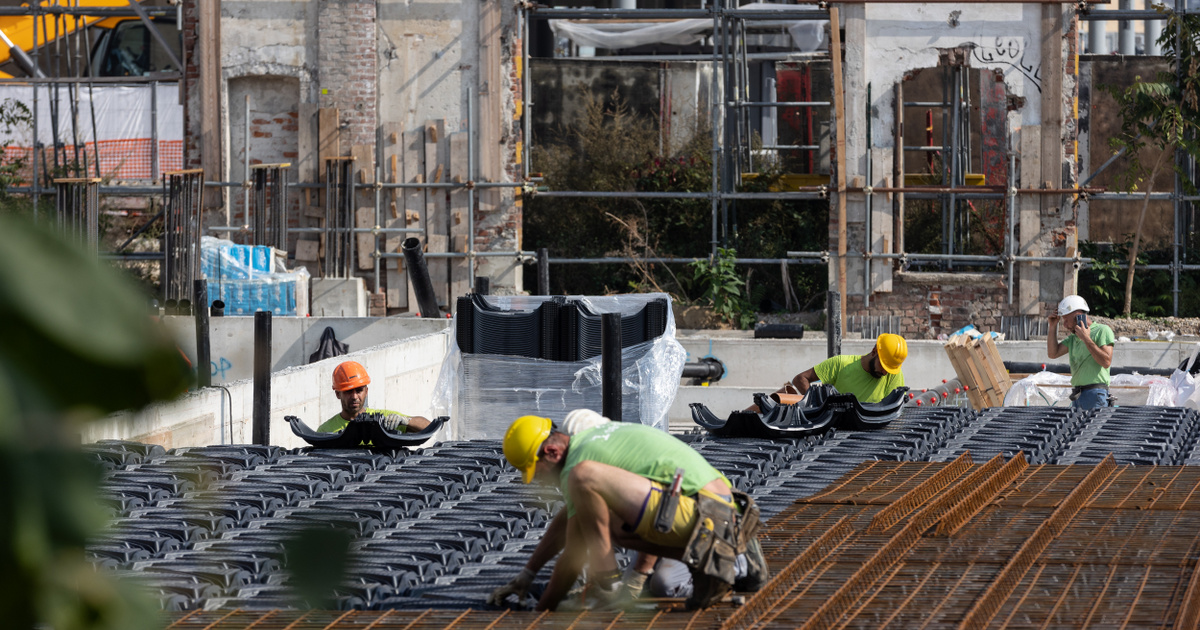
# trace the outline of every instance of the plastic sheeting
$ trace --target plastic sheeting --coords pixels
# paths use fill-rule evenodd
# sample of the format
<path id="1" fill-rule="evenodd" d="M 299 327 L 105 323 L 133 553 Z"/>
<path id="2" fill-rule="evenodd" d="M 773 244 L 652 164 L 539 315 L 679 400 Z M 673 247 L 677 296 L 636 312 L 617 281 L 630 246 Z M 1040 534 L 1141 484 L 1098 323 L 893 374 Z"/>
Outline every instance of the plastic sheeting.
<path id="1" fill-rule="evenodd" d="M 578 45 L 609 49 L 621 49 L 653 44 L 686 45 L 694 44 L 704 40 L 713 23 L 712 19 L 687 19 L 656 23 L 582 23 L 569 20 L 549 20 L 551 28 L 557 37 L 566 37 Z M 797 51 L 812 52 L 826 48 L 824 34 L 829 20 L 802 20 L 791 22 L 786 28 Z M 763 3 L 750 3 L 739 8 L 749 10 L 794 10 L 804 7 Z M 814 4 L 813 11 L 819 10 Z"/>
<path id="2" fill-rule="evenodd" d="M 1070 404 L 1070 375 L 1042 371 L 1015 382 L 1005 395 L 1004 406 L 1066 406 Z M 1111 377 L 1110 394 L 1116 397 L 1118 406 L 1142 405 L 1165 406 L 1176 406 L 1177 389 L 1167 377 L 1159 376 L 1132 374 L 1122 374 Z M 1143 389 L 1122 389 L 1126 387 L 1145 388 Z"/>
<path id="3" fill-rule="evenodd" d="M 231 241 L 207 236 L 201 236 L 201 273 L 208 281 L 209 306 L 218 299 L 225 303 L 225 316 L 252 315 L 258 311 L 269 311 L 278 316 L 308 316 L 308 310 L 310 275 L 303 266 L 292 272 L 278 271 L 283 266 L 275 261 L 275 253 L 270 247 L 238 245 Z"/>
<path id="4" fill-rule="evenodd" d="M 448 415 L 455 421 L 450 425 L 451 439 L 500 439 L 514 418 L 528 414 L 545 416 L 560 424 L 570 411 L 581 408 L 602 409 L 601 357 L 572 362 L 500 355 L 462 353 L 451 334 L 451 345 L 444 360 L 433 397 L 435 415 Z M 632 315 L 644 308 L 650 301 L 664 299 L 668 302 L 667 326 L 664 333 L 653 340 L 625 348 L 622 353 L 622 415 L 625 422 L 639 422 L 666 431 L 668 426 L 667 413 L 676 395 L 687 353 L 675 338 L 675 326 L 669 296 L 660 293 L 614 296 L 568 296 L 573 300 L 582 301 L 596 313 L 617 312 Z M 486 296 L 488 303 L 506 310 L 532 310 L 551 298 L 543 296 Z"/>

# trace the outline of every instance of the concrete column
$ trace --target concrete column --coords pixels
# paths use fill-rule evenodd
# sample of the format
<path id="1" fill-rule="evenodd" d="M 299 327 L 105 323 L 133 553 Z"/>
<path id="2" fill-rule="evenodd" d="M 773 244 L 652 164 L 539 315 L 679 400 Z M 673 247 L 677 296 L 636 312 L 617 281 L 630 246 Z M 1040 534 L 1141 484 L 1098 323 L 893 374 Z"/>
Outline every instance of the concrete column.
<path id="1" fill-rule="evenodd" d="M 1120 20 L 1118 30 L 1118 53 L 1122 55 L 1135 55 L 1135 36 L 1133 24 L 1132 20 Z M 1120 0 L 1119 5 L 1120 10 L 1127 11 L 1133 9 L 1133 0 Z"/>
<path id="2" fill-rule="evenodd" d="M 1144 24 L 1145 44 L 1143 54 L 1157 56 L 1162 54 L 1161 47 L 1156 43 L 1163 30 L 1163 21 L 1159 20 L 1146 20 Z M 1151 9 L 1155 0 L 1145 0 L 1144 4 L 1146 9 Z"/>
<path id="3" fill-rule="evenodd" d="M 1109 53 L 1106 39 L 1107 29 L 1107 23 L 1100 21 L 1093 21 L 1088 23 L 1088 54 L 1099 55 Z"/>

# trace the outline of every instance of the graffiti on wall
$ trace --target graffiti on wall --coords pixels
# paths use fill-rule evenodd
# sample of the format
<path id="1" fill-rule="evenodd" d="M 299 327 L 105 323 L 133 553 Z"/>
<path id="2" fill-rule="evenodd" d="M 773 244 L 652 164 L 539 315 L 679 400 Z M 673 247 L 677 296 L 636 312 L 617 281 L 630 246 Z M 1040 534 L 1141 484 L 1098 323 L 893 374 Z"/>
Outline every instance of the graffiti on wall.
<path id="1" fill-rule="evenodd" d="M 983 42 L 972 47 L 972 58 L 981 63 L 991 66 L 1004 66 L 1011 67 L 1025 76 L 1040 93 L 1041 89 L 1041 65 L 1036 66 L 1026 60 L 1027 50 L 1026 41 L 1019 37 L 996 37 L 987 39 Z"/>

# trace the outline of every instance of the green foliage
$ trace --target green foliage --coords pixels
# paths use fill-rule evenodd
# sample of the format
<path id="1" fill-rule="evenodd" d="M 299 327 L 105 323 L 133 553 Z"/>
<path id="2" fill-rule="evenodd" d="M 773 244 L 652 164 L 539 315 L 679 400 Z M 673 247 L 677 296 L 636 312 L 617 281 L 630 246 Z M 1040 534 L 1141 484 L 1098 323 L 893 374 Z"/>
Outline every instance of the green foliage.
<path id="1" fill-rule="evenodd" d="M 718 248 L 716 255 L 708 259 L 697 260 L 688 265 L 693 274 L 691 284 L 702 292 L 701 302 L 711 307 L 715 315 L 730 324 L 740 329 L 746 329 L 754 323 L 756 315 L 743 290 L 745 283 L 738 275 L 734 261 L 738 255 L 734 249 Z"/>
<path id="2" fill-rule="evenodd" d="M 707 258 L 712 252 L 712 205 L 709 199 L 676 199 L 550 198 L 533 196 L 524 205 L 524 241 L 526 249 L 548 248 L 551 256 L 575 258 L 621 256 L 637 261 L 629 265 L 564 265 L 552 267 L 551 288 L 556 293 L 600 294 L 621 291 L 661 291 L 673 293 L 682 303 L 700 299 L 702 291 L 690 284 L 685 262 L 652 262 L 657 258 Z M 634 116 L 615 94 L 599 99 L 585 90 L 582 97 L 586 110 L 578 123 L 558 128 L 553 138 L 538 138 L 532 156 L 533 170 L 544 173 L 544 184 L 551 190 L 575 190 L 707 193 L 710 189 L 712 169 L 709 128 L 698 126 L 693 137 L 664 156 L 660 151 L 659 129 L 651 122 Z M 754 201 L 731 204 L 729 210 L 734 228 L 722 244 L 755 257 L 785 257 L 788 250 L 817 250 L 826 249 L 828 208 L 827 202 Z M 792 265 L 786 280 L 801 303 L 825 291 L 827 280 L 823 267 Z M 784 277 L 779 272 L 756 276 L 751 294 L 782 302 Z M 777 180 L 777 173 L 763 173 L 758 180 L 747 182 L 743 190 L 765 190 Z M 527 267 L 527 286 L 536 283 L 536 270 Z"/>
<path id="3" fill-rule="evenodd" d="M 6 134 L 11 134 L 14 130 L 32 125 L 32 115 L 29 109 L 21 102 L 11 98 L 6 98 L 0 105 L 0 129 Z M 23 159 L 6 159 L 0 165 L 0 200 L 5 200 L 9 197 L 8 188 L 20 182 L 20 174 L 26 163 Z M 0 149 L 6 148 L 8 143 L 0 145 Z"/>
<path id="4" fill-rule="evenodd" d="M 1093 259 L 1092 264 L 1079 272 L 1079 293 L 1087 300 L 1092 312 L 1103 317 L 1120 317 L 1122 313 L 1125 273 L 1120 265 L 1128 261 L 1132 237 L 1128 237 L 1124 242 L 1110 246 L 1087 242 L 1080 243 L 1080 254 Z M 1135 277 L 1131 313 L 1140 316 L 1162 317 L 1170 314 L 1172 307 L 1172 279 L 1169 271 L 1141 269 Z M 1195 285 L 1195 281 L 1182 275 L 1180 316 L 1200 316 L 1200 300 L 1193 299 L 1189 301 L 1187 287 Z M 1139 251 L 1137 266 L 1169 263 L 1171 259 L 1170 248 Z"/>
<path id="5" fill-rule="evenodd" d="M 0 346 L 0 467 L 7 481 L 0 488 L 0 604 L 6 627 L 25 628 L 45 625 L 56 630 L 159 627 L 155 605 L 130 591 L 130 587 L 94 571 L 83 555 L 83 544 L 104 526 L 104 517 L 94 500 L 100 472 L 71 444 L 78 441 L 78 424 L 121 409 L 135 408 L 180 394 L 188 385 L 189 369 L 166 332 L 150 321 L 143 296 L 121 275 L 61 241 L 57 236 L 12 215 L 0 215 Z"/>
<path id="6" fill-rule="evenodd" d="M 1159 73 L 1154 81 L 1144 81 L 1138 76 L 1133 84 L 1125 87 L 1102 86 L 1115 99 L 1122 118 L 1120 134 L 1110 139 L 1110 146 L 1115 150 L 1125 149 L 1129 165 L 1120 178 L 1121 185 L 1128 190 L 1137 190 L 1151 170 L 1141 160 L 1141 149 L 1152 146 L 1166 152 L 1177 147 L 1194 158 L 1200 158 L 1200 23 L 1200 14 L 1179 14 L 1161 5 L 1156 5 L 1156 10 L 1167 15 L 1158 43 L 1168 64 L 1168 71 Z M 1180 164 L 1174 164 L 1189 194 L 1195 194 L 1195 185 Z"/>
<path id="7" fill-rule="evenodd" d="M 290 583 L 294 590 L 298 606 L 319 609 L 329 609 L 337 606 L 333 591 L 342 583 L 349 561 L 350 546 L 353 540 L 351 533 L 342 528 L 315 527 L 302 530 L 285 543 L 285 555 L 283 567 L 291 576 Z"/>

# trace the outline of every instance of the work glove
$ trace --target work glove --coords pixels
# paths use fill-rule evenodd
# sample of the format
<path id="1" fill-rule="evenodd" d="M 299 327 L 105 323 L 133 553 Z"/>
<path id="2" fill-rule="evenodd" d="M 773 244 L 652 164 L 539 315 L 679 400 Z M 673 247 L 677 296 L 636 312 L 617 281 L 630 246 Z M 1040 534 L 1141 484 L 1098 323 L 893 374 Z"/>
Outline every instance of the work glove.
<path id="1" fill-rule="evenodd" d="M 398 414 L 387 414 L 381 421 L 381 426 L 388 431 L 395 431 L 402 426 L 406 427 L 409 423 L 409 418 Z"/>
<path id="2" fill-rule="evenodd" d="M 493 590 L 487 600 L 487 603 L 494 606 L 503 606 L 506 598 L 510 595 L 515 595 L 518 601 L 523 600 L 527 593 L 529 588 L 533 581 L 535 574 L 527 568 L 523 568 L 521 572 L 512 580 L 506 584 Z"/>
<path id="3" fill-rule="evenodd" d="M 651 574 L 647 574 L 631 569 L 622 581 L 621 589 L 627 599 L 636 599 L 640 596 Z"/>

